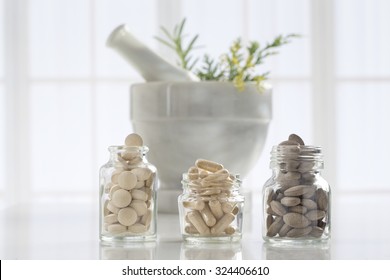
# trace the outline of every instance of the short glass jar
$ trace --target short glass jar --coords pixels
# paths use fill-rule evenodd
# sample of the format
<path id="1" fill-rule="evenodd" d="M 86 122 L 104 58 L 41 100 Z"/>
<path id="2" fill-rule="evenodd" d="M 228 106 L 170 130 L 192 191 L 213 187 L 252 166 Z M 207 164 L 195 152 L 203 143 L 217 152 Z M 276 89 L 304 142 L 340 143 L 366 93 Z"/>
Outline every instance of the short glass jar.
<path id="1" fill-rule="evenodd" d="M 156 194 L 158 186 L 157 173 L 156 167 L 148 162 L 145 154 L 150 150 L 145 146 L 110 146 L 108 149 L 110 153 L 110 158 L 108 162 L 100 168 L 100 238 L 102 241 L 115 242 L 138 241 L 151 241 L 156 239 L 156 219 L 157 215 Z"/>
<path id="2" fill-rule="evenodd" d="M 266 241 L 289 244 L 300 243 L 308 243 L 328 240 L 330 236 L 331 223 L 330 219 L 331 193 L 330 186 L 321 175 L 320 171 L 323 169 L 323 156 L 321 147 L 298 145 L 280 145 L 272 147 L 270 166 L 273 172 L 272 176 L 265 184 L 263 191 L 263 239 Z"/>
<path id="3" fill-rule="evenodd" d="M 233 176 L 231 183 L 226 185 L 217 185 L 201 186 L 189 180 L 188 173 L 185 173 L 182 180 L 183 192 L 178 199 L 180 222 L 181 232 L 184 240 L 191 242 L 221 242 L 240 241 L 242 234 L 242 229 L 244 202 L 244 197 L 240 192 L 241 181 L 238 175 Z"/>

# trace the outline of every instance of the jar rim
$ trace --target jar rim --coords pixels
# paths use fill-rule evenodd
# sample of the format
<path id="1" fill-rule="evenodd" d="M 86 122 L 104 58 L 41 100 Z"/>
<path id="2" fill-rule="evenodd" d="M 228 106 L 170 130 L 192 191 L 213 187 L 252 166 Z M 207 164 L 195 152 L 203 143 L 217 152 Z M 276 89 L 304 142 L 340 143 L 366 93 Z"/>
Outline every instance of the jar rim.
<path id="1" fill-rule="evenodd" d="M 275 145 L 276 146 L 273 146 L 270 155 L 271 153 L 271 159 L 275 158 L 294 158 L 300 160 L 310 160 L 323 161 L 323 158 L 322 147 L 318 146 L 304 145 L 299 145 L 295 146 L 289 145 Z"/>
<path id="2" fill-rule="evenodd" d="M 283 168 L 293 168 L 293 172 L 298 166 L 292 167 L 293 166 L 303 162 L 310 162 L 314 163 L 311 169 L 316 170 L 323 169 L 324 165 L 324 157 L 322 151 L 322 147 L 318 146 L 304 145 L 277 145 L 272 147 L 271 153 L 270 168 L 280 168 L 284 165 L 286 166 Z"/>
<path id="3" fill-rule="evenodd" d="M 112 145 L 114 146 L 109 146 L 108 149 L 111 153 L 123 152 L 124 151 L 130 152 L 147 153 L 149 150 L 148 146 L 134 146 L 116 145 L 118 146 Z"/>
<path id="4" fill-rule="evenodd" d="M 195 187 L 191 187 L 190 184 L 192 180 L 191 181 L 188 177 L 189 172 L 185 172 L 183 173 L 182 174 L 182 179 L 181 181 L 183 189 L 186 188 L 197 188 Z M 233 184 L 231 187 L 232 189 L 241 187 L 242 181 L 240 178 L 240 174 L 232 174 L 234 177 Z M 205 188 L 218 188 L 218 186 L 211 186 L 209 187 L 202 187 Z"/>
<path id="5" fill-rule="evenodd" d="M 292 147 L 298 147 L 300 149 L 306 150 L 311 151 L 309 150 L 320 152 L 322 152 L 322 148 L 321 146 L 309 145 L 274 145 L 272 148 L 272 150 L 277 149 L 286 149 L 286 150 Z"/>

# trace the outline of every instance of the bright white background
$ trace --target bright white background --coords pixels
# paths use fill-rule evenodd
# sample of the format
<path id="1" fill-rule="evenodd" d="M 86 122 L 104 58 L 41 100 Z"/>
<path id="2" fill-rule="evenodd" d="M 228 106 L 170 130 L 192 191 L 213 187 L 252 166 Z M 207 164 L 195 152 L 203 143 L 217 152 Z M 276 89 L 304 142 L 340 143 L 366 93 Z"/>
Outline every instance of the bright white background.
<path id="1" fill-rule="evenodd" d="M 324 146 L 326 163 L 324 175 L 337 192 L 390 192 L 390 184 L 387 178 L 388 159 L 390 155 L 390 109 L 390 17 L 390 2 L 385 0 L 342 0 L 338 1 L 306 0 L 182 0 L 126 0 L 0 0 L 0 198 L 8 203 L 19 202 L 28 199 L 77 199 L 94 197 L 97 191 L 97 170 L 107 159 L 107 146 L 121 143 L 124 136 L 132 131 L 129 118 L 129 83 L 142 81 L 138 74 L 116 54 L 105 46 L 105 41 L 111 30 L 121 23 L 129 23 L 134 34 L 154 49 L 170 59 L 173 55 L 152 38 L 159 33 L 160 24 L 170 28 L 183 17 L 187 17 L 187 33 L 200 35 L 199 43 L 206 46 L 203 50 L 215 55 L 225 51 L 233 39 L 268 41 L 278 34 L 297 33 L 304 35 L 282 49 L 280 55 L 269 59 L 263 70 L 271 70 L 271 82 L 274 87 L 274 116 L 264 152 L 258 164 L 246 181 L 251 188 L 259 189 L 270 174 L 268 166 L 270 148 L 293 132 L 300 134 L 308 143 Z"/>
<path id="2" fill-rule="evenodd" d="M 324 146 L 325 162 L 324 176 L 331 184 L 336 204 L 332 258 L 389 258 L 388 239 L 389 226 L 384 221 L 390 194 L 390 183 L 387 176 L 390 153 L 390 19 L 390 1 L 380 0 L 105 0 L 0 0 L 0 209 L 5 209 L 0 237 L 6 258 L 75 258 L 74 252 L 78 252 L 77 258 L 97 258 L 99 248 L 96 241 L 97 231 L 96 205 L 98 189 L 98 168 L 108 160 L 108 145 L 121 144 L 125 136 L 132 131 L 129 118 L 129 84 L 143 80 L 115 52 L 105 47 L 106 36 L 119 24 L 127 23 L 137 37 L 161 54 L 174 61 L 172 54 L 154 40 L 153 36 L 160 33 L 159 26 L 164 25 L 170 29 L 183 18 L 187 17 L 187 33 L 200 35 L 199 43 L 211 54 L 216 55 L 226 51 L 232 40 L 240 36 L 245 40 L 269 41 L 278 34 L 297 33 L 304 35 L 282 49 L 280 55 L 269 59 L 263 69 L 271 71 L 271 82 L 274 88 L 273 117 L 263 154 L 244 184 L 258 193 L 270 173 L 268 166 L 271 146 L 280 142 L 293 132 L 302 136 L 307 143 Z M 253 229 L 256 244 L 243 243 L 243 254 L 248 258 L 265 258 L 259 236 L 259 223 Z M 169 253 L 160 258 L 177 258 L 186 247 L 169 240 L 159 244 L 158 251 Z M 17 207 L 26 202 L 33 202 L 31 207 Z M 80 232 L 72 232 L 75 224 Z"/>

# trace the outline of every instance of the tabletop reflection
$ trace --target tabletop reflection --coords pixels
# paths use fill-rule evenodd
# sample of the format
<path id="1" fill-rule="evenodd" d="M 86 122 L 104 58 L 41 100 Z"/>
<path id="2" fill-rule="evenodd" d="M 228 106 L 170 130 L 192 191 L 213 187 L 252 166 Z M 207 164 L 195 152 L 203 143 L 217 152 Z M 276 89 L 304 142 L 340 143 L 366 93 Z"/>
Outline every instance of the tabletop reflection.
<path id="1" fill-rule="evenodd" d="M 327 243 L 311 244 L 303 246 L 281 246 L 273 244 L 267 243 L 263 244 L 263 250 L 264 258 L 268 260 L 328 260 L 331 258 L 330 247 L 330 242 L 325 242 Z"/>
<path id="2" fill-rule="evenodd" d="M 185 260 L 242 260 L 242 247 L 240 242 L 228 243 L 204 243 L 206 244 L 198 243 L 191 243 L 183 242 L 181 246 L 181 254 L 180 259 Z"/>
<path id="3" fill-rule="evenodd" d="M 156 259 L 156 246 L 157 248 L 156 242 L 139 242 L 141 243 L 117 244 L 110 244 L 100 243 L 99 258 L 103 260 L 151 260 Z"/>

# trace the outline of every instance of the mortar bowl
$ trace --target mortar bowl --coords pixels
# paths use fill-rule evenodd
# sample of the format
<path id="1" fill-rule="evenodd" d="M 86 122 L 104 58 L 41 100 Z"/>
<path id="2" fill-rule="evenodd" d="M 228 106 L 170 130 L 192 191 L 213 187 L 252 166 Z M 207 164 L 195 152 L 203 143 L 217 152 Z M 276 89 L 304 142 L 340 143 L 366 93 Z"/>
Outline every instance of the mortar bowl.
<path id="1" fill-rule="evenodd" d="M 239 174 L 243 180 L 258 160 L 263 149 L 272 115 L 272 87 L 266 86 L 261 93 L 255 83 L 246 83 L 244 91 L 239 91 L 231 82 L 149 82 L 132 85 L 130 91 L 130 117 L 134 131 L 142 136 L 145 144 L 150 148 L 148 156 L 149 161 L 157 167 L 160 184 L 158 196 L 159 212 L 177 213 L 177 197 L 181 192 L 181 176 L 200 158 L 216 161 L 224 165 L 231 173 Z"/>

